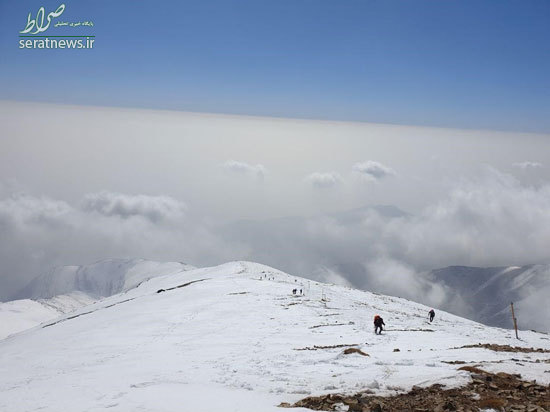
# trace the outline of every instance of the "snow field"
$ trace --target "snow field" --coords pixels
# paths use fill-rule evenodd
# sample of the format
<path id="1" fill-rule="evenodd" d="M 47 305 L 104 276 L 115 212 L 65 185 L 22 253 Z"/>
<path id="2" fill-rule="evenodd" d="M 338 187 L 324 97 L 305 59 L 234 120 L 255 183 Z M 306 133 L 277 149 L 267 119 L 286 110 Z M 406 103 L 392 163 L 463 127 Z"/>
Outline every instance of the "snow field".
<path id="1" fill-rule="evenodd" d="M 66 316 L 0 341 L 0 411 L 64 410 L 95 411 L 113 407 L 117 410 L 200 411 L 275 411 L 280 402 L 294 402 L 306 396 L 330 392 L 349 393 L 369 389 L 378 394 L 389 394 L 409 389 L 414 385 L 426 386 L 437 383 L 453 386 L 468 383 L 470 375 L 443 361 L 462 361 L 478 364 L 486 370 L 521 373 L 525 378 L 550 383 L 547 363 L 535 361 L 548 359 L 548 354 L 495 352 L 482 348 L 453 349 L 467 344 L 493 343 L 550 349 L 548 335 L 521 331 L 522 341 L 517 341 L 511 331 L 489 327 L 437 310 L 433 325 L 427 321 L 428 307 L 402 299 L 297 278 L 263 265 L 247 262 L 233 262 L 216 267 L 198 269 L 152 278 L 135 288 L 84 307 Z M 387 330 L 380 336 L 374 335 L 372 321 L 376 313 L 384 318 Z M 353 345 L 369 355 L 343 354 L 345 348 L 336 345 Z M 293 288 L 304 289 L 305 296 L 292 295 Z M 178 288 L 167 290 L 193 281 L 200 281 Z"/>

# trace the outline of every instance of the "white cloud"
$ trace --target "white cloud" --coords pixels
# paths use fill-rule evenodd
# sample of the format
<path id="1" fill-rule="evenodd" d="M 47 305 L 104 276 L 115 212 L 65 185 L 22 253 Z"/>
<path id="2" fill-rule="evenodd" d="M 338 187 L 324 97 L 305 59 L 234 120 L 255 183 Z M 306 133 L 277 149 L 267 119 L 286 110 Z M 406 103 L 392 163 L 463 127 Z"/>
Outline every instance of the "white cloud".
<path id="1" fill-rule="evenodd" d="M 352 287 L 352 285 L 346 277 L 334 270 L 324 266 L 319 266 L 316 270 L 314 274 L 315 278 L 319 281 L 325 283 L 333 284 L 348 287 Z"/>
<path id="2" fill-rule="evenodd" d="M 550 186 L 534 187 L 522 185 L 516 178 L 493 169 L 487 169 L 484 175 L 477 178 L 463 181 L 443 200 L 432 206 L 427 207 L 422 214 L 401 225 L 394 224 L 387 228 L 393 238 L 400 239 L 406 252 L 406 258 L 416 266 L 424 262 L 431 262 L 432 267 L 448 265 L 452 263 L 480 266 L 492 266 L 541 262 L 548 261 L 548 252 L 545 246 L 550 240 Z"/>
<path id="3" fill-rule="evenodd" d="M 516 167 L 526 170 L 527 169 L 532 169 L 539 168 L 543 167 L 542 163 L 531 161 L 522 161 L 524 162 L 519 162 L 513 163 L 513 166 Z"/>
<path id="4" fill-rule="evenodd" d="M 222 166 L 226 171 L 257 177 L 255 178 L 263 179 L 266 173 L 266 169 L 262 164 L 252 165 L 244 162 L 233 160 L 227 160 Z"/>
<path id="5" fill-rule="evenodd" d="M 342 178 L 338 173 L 334 172 L 315 172 L 308 175 L 304 180 L 309 183 L 313 186 L 319 188 L 328 188 L 336 186 L 342 182 Z"/>
<path id="6" fill-rule="evenodd" d="M 397 174 L 393 169 L 378 162 L 370 160 L 367 161 L 355 163 L 352 168 L 353 171 L 370 180 L 376 181 L 388 177 L 394 176 Z"/>
<path id="7" fill-rule="evenodd" d="M 89 194 L 85 196 L 82 205 L 83 210 L 87 212 L 96 212 L 106 216 L 119 216 L 123 218 L 127 218 L 135 216 L 141 216 L 153 222 L 159 222 L 163 220 L 183 217 L 186 208 L 184 203 L 170 197 L 166 196 L 130 195 L 103 191 L 103 192 Z"/>
<path id="8" fill-rule="evenodd" d="M 65 217 L 72 211 L 72 207 L 66 202 L 45 197 L 36 197 L 23 193 L 15 193 L 0 202 L 0 216 L 6 223 L 8 215 L 12 223 L 21 225 L 45 223 L 48 222 L 54 222 Z"/>
<path id="9" fill-rule="evenodd" d="M 384 256 L 377 256 L 365 262 L 365 268 L 370 278 L 371 287 L 378 291 L 427 303 L 433 306 L 440 307 L 447 305 L 449 308 L 449 297 L 452 296 L 444 286 L 436 282 L 431 281 L 428 274 L 419 272 L 409 265 L 403 262 Z"/>

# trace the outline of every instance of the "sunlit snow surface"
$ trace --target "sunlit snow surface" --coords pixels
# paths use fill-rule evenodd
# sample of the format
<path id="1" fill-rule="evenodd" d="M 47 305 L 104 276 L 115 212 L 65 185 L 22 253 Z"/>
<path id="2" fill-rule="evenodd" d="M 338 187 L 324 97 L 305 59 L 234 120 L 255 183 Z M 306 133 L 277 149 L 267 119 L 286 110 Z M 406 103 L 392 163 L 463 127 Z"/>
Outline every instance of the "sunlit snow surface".
<path id="1" fill-rule="evenodd" d="M 405 300 L 297 278 L 260 264 L 237 262 L 211 268 L 198 269 L 152 279 L 124 293 L 112 296 L 58 319 L 0 341 L 0 411 L 99 411 L 108 408 L 119 411 L 281 411 L 276 406 L 281 402 L 293 402 L 308 395 L 332 392 L 355 392 L 369 388 L 382 395 L 409 389 L 414 385 L 444 384 L 449 386 L 464 384 L 470 379 L 468 373 L 457 371 L 458 366 L 441 362 L 457 360 L 480 363 L 485 370 L 521 373 L 524 377 L 548 384 L 550 380 L 549 364 L 535 360 L 549 358 L 549 354 L 495 352 L 484 349 L 452 349 L 466 344 L 491 343 L 550 348 L 550 335 L 521 331 L 519 342 L 511 331 L 488 327 L 437 310 L 434 324 L 427 322 L 428 307 Z M 371 356 L 343 355 L 343 349 L 296 350 L 317 345 L 326 346 L 354 343 Z M 372 321 L 374 314 L 381 314 L 388 329 L 380 336 L 374 335 Z M 293 288 L 303 289 L 305 296 L 293 296 Z M 168 289 L 197 281 L 181 288 Z"/>
<path id="2" fill-rule="evenodd" d="M 84 266 L 63 266 L 54 268 L 37 277 L 19 292 L 20 297 L 8 302 L 0 303 L 0 339 L 58 317 L 92 303 L 104 297 L 127 291 L 154 277 L 180 273 L 186 270 L 195 269 L 191 266 L 180 262 L 158 262 L 141 259 L 107 259 Z"/>
<path id="3" fill-rule="evenodd" d="M 53 319 L 87 305 L 93 303 L 96 299 L 83 292 L 73 292 L 66 295 L 61 295 L 51 298 L 34 300 L 28 299 L 24 299 L 0 303 L 0 340 L 10 335 L 33 327 L 43 322 Z"/>

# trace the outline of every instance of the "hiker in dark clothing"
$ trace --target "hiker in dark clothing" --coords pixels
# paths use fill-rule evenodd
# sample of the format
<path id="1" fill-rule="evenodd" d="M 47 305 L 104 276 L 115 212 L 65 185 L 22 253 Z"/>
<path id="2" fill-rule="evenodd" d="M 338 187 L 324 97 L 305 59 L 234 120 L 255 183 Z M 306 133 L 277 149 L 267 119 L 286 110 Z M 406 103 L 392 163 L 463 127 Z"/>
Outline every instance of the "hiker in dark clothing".
<path id="1" fill-rule="evenodd" d="M 429 312 L 429 317 L 430 323 L 432 322 L 435 316 L 435 312 L 432 308 Z"/>
<path id="2" fill-rule="evenodd" d="M 385 324 L 382 318 L 378 315 L 376 315 L 374 319 L 375 333 L 376 334 L 381 334 L 382 330 L 383 330 L 383 326 L 385 326 Z"/>

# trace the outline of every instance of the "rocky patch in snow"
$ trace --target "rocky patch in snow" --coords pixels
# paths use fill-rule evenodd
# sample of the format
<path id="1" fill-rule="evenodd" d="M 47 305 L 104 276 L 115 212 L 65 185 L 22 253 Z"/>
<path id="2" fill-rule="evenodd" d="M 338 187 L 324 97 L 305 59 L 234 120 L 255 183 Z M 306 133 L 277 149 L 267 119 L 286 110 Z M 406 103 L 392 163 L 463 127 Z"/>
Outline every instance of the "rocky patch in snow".
<path id="1" fill-rule="evenodd" d="M 458 348 L 453 349 L 476 348 L 483 348 L 491 350 L 498 352 L 509 352 L 530 353 L 550 353 L 550 350 L 541 348 L 511 346 L 509 345 L 489 344 L 487 343 L 483 344 L 479 343 L 475 345 L 465 345 Z"/>
<path id="2" fill-rule="evenodd" d="M 330 411 L 339 410 L 353 412 L 412 411 L 419 412 L 469 411 L 492 410 L 511 412 L 544 412 L 550 410 L 550 387 L 531 382 L 523 381 L 520 375 L 503 373 L 490 373 L 475 367 L 464 366 L 458 369 L 471 373 L 472 382 L 467 385 L 459 388 L 447 389 L 442 385 L 436 384 L 426 388 L 415 387 L 409 392 L 389 397 L 373 396 L 369 390 L 350 396 L 331 394 L 314 397 L 308 397 L 293 404 L 284 403 L 279 406 L 288 408 L 303 407 L 315 410 L 325 410 Z"/>

